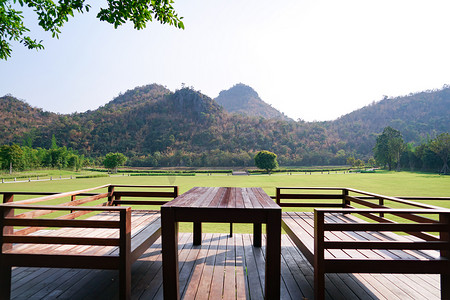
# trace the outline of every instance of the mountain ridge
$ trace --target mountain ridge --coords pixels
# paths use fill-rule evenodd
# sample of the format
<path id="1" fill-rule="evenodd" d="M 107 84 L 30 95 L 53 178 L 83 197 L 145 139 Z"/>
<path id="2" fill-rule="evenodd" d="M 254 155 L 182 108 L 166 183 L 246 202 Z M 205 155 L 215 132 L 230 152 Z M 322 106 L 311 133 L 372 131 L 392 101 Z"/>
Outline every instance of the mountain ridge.
<path id="1" fill-rule="evenodd" d="M 219 105 L 223 106 L 225 110 L 231 113 L 235 113 L 249 116 L 279 119 L 286 121 L 294 121 L 283 113 L 273 107 L 262 100 L 254 89 L 242 83 L 238 83 L 229 89 L 221 91 L 218 96 L 214 99 Z"/>
<path id="2" fill-rule="evenodd" d="M 336 120 L 319 122 L 289 121 L 248 116 L 240 114 L 231 114 L 211 98 L 190 88 L 185 88 L 172 92 L 160 85 L 152 84 L 129 90 L 93 111 L 63 115 L 44 112 L 10 96 L 0 97 L 0 125 L 4 129 L 0 139 L 0 144 L 27 142 L 30 146 L 48 148 L 51 138 L 54 134 L 59 145 L 70 147 L 88 156 L 104 155 L 109 152 L 121 152 L 135 159 L 145 160 L 152 155 L 163 155 L 174 157 L 167 161 L 172 164 L 198 164 L 218 164 L 218 162 L 208 161 L 209 157 L 245 157 L 246 162 L 259 150 L 265 149 L 278 153 L 280 163 L 286 165 L 345 164 L 345 156 L 352 155 L 366 159 L 371 156 L 376 137 L 385 126 L 392 126 L 404 133 L 405 142 L 419 142 L 429 136 L 434 136 L 450 129 L 450 87 L 429 93 L 421 93 L 393 99 L 385 99 L 345 115 Z"/>

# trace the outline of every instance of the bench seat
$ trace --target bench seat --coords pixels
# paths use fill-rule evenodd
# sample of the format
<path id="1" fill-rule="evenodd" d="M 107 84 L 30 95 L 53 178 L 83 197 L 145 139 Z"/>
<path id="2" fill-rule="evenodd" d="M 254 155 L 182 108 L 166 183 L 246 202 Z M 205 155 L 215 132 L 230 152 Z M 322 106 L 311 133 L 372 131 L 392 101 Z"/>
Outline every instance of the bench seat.
<path id="1" fill-rule="evenodd" d="M 131 214 L 131 260 L 135 262 L 142 254 L 147 249 L 159 238 L 161 231 L 160 211 L 142 210 L 133 210 Z M 12 248 L 3 252 L 5 254 L 22 254 L 45 255 L 75 255 L 98 256 L 119 256 L 119 251 L 118 246 L 92 245 L 37 244 L 15 244 Z M 85 238 L 119 238 L 119 234 L 118 230 L 103 228 L 61 228 L 53 230 L 38 230 L 28 236 L 40 236 L 61 238 L 62 237 Z M 86 219 L 87 220 L 119 221 L 120 217 L 119 212 L 109 211 L 105 211 Z"/>
<path id="2" fill-rule="evenodd" d="M 325 259 L 364 259 L 368 260 L 372 259 L 379 260 L 428 260 L 439 259 L 439 252 L 434 250 L 393 250 L 371 249 L 360 249 L 356 250 L 352 249 L 326 249 L 324 255 Z M 310 212 L 284 212 L 282 216 L 282 224 L 283 228 L 302 252 L 310 263 L 314 266 L 314 213 Z M 399 235 L 391 232 L 347 231 L 334 231 L 332 232 L 328 231 L 324 233 L 326 241 L 409 241 L 414 242 L 408 237 Z M 349 214 L 334 213 L 326 215 L 325 220 L 328 223 L 368 223 L 363 220 Z"/>
<path id="3" fill-rule="evenodd" d="M 337 210 L 325 212 L 316 209 L 315 213 L 309 212 L 286 212 L 282 214 L 282 227 L 314 268 L 314 281 L 315 299 L 325 299 L 325 273 L 429 273 L 441 273 L 441 299 L 450 299 L 450 261 L 446 256 L 449 252 L 444 249 L 449 248 L 450 244 L 446 239 L 450 228 L 445 220 L 446 211 L 441 212 L 443 216 L 440 224 L 427 223 L 440 231 L 443 240 L 432 236 L 426 241 L 410 235 L 400 235 L 385 229 L 405 225 L 389 223 L 377 224 L 369 223 L 350 214 L 341 213 Z M 377 228 L 386 228 L 377 231 Z M 354 228 L 346 230 L 342 228 Z"/>
<path id="4" fill-rule="evenodd" d="M 158 206 L 164 204 L 178 196 L 178 186 L 127 185 L 104 185 L 95 188 L 59 193 L 45 193 L 45 196 L 18 201 L 14 201 L 14 192 L 5 192 L 0 210 L 0 299 L 9 299 L 11 292 L 11 268 L 16 267 L 37 267 L 117 270 L 119 274 L 119 299 L 131 299 L 131 264 L 139 258 L 161 235 L 161 217 L 159 210 L 138 210 L 131 207 Z M 125 190 L 125 188 L 140 188 L 149 189 L 143 191 Z M 57 205 L 45 205 L 47 202 L 57 200 Z M 108 192 L 101 192 L 105 187 Z M 91 192 L 98 189 L 98 193 Z M 70 201 L 63 201 L 69 197 Z"/>

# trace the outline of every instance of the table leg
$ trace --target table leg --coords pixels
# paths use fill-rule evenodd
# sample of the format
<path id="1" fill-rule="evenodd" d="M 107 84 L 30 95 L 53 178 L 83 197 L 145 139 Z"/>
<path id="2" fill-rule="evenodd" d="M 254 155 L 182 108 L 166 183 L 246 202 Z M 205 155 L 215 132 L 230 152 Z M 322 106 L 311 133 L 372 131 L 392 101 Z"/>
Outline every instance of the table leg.
<path id="1" fill-rule="evenodd" d="M 193 244 L 196 245 L 201 245 L 202 237 L 202 223 L 200 222 L 194 222 L 193 227 Z"/>
<path id="2" fill-rule="evenodd" d="M 253 243 L 254 247 L 261 247 L 262 231 L 262 224 L 260 223 L 254 223 L 253 226 Z"/>
<path id="3" fill-rule="evenodd" d="M 267 235 L 266 256 L 265 289 L 265 299 L 280 299 L 280 284 L 281 262 L 281 210 L 268 213 L 267 228 L 266 226 Z"/>
<path id="4" fill-rule="evenodd" d="M 162 242 L 162 252 L 163 274 L 163 291 L 165 300 L 177 300 L 180 298 L 179 289 L 178 256 L 178 221 L 177 223 L 172 209 L 163 207 L 161 209 L 161 220 Z"/>

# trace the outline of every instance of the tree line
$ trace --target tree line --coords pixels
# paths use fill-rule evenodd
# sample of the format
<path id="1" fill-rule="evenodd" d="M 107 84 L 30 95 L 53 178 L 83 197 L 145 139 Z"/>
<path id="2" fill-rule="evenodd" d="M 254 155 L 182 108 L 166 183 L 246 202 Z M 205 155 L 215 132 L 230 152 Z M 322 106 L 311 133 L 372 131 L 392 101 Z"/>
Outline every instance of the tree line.
<path id="1" fill-rule="evenodd" d="M 398 171 L 402 169 L 429 171 L 438 171 L 439 173 L 448 174 L 450 170 L 448 164 L 450 149 L 450 134 L 445 132 L 432 139 L 430 138 L 425 142 L 417 146 L 412 143 L 404 143 L 401 131 L 388 126 L 383 131 L 376 139 L 376 144 L 373 150 L 375 159 L 377 164 L 391 170 L 395 169 Z"/>
<path id="2" fill-rule="evenodd" d="M 131 167 L 249 167 L 255 166 L 255 157 L 258 152 L 241 150 L 236 152 L 226 151 L 217 149 L 198 153 L 179 150 L 169 150 L 162 152 L 156 151 L 152 154 L 142 155 L 135 154 L 128 157 L 120 152 L 112 152 L 102 156 L 85 157 L 76 150 L 65 146 L 59 147 L 56 142 L 55 135 L 51 138 L 51 146 L 47 149 L 39 147 L 35 148 L 25 145 L 11 144 L 0 146 L 0 165 L 3 170 L 16 171 L 44 168 L 69 169 L 77 170 L 89 166 L 102 166 L 116 172 L 117 167 L 125 164 Z M 450 150 L 450 136 L 448 132 L 440 134 L 435 138 L 430 138 L 425 142 L 417 146 L 412 143 L 405 143 L 400 131 L 388 126 L 383 131 L 376 139 L 376 144 L 373 149 L 374 157 L 370 157 L 366 160 L 362 157 L 357 157 L 352 153 L 347 153 L 343 150 L 339 150 L 336 154 L 328 156 L 320 151 L 313 154 L 315 158 L 309 162 L 307 153 L 302 155 L 301 160 L 286 154 L 277 154 L 277 162 L 283 166 L 291 166 L 300 165 L 307 166 L 319 161 L 316 165 L 343 165 L 347 164 L 357 168 L 380 166 L 392 170 L 431 171 L 449 174 L 448 162 Z"/>
<path id="3" fill-rule="evenodd" d="M 70 148 L 57 146 L 55 137 L 52 135 L 51 146 L 47 149 L 41 147 L 35 148 L 23 145 L 21 146 L 17 144 L 7 145 L 0 146 L 0 165 L 2 170 L 8 170 L 10 174 L 14 171 L 19 171 L 43 168 L 68 169 L 72 169 L 77 171 L 83 167 L 98 164 L 98 159 L 86 157 L 83 155 L 79 155 L 77 151 Z"/>

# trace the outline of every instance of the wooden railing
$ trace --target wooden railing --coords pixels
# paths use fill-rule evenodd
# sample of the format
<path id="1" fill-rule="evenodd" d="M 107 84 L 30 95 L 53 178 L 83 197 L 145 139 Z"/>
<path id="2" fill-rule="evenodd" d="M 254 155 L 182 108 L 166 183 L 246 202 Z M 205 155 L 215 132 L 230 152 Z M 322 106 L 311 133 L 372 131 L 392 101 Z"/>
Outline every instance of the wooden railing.
<path id="1" fill-rule="evenodd" d="M 178 186 L 172 186 L 116 185 L 103 185 L 97 187 L 75 191 L 65 192 L 60 193 L 54 192 L 0 192 L 3 196 L 3 203 L 9 205 L 10 209 L 5 209 L 6 217 L 11 217 L 28 219 L 45 216 L 60 211 L 70 210 L 70 213 L 56 217 L 60 220 L 63 219 L 72 220 L 90 213 L 94 210 L 80 209 L 80 205 L 86 204 L 103 199 L 107 199 L 107 201 L 96 204 L 90 207 L 118 206 L 122 204 L 133 205 L 161 205 L 171 200 L 178 196 Z M 64 198 L 70 197 L 70 201 L 48 206 L 47 205 L 38 207 L 29 205 Z M 26 235 L 44 228 L 39 226 L 32 226 L 14 231 L 16 235 Z M 169 191 L 124 191 L 114 190 L 117 188 L 133 188 L 166 189 Z M 24 200 L 14 201 L 14 195 L 29 196 L 43 196 Z M 122 197 L 131 197 L 148 198 L 144 200 L 121 200 Z M 33 209 L 32 211 L 28 211 L 15 215 L 14 209 Z M 13 227 L 8 226 L 4 228 L 8 233 L 12 233 Z M 93 193 L 92 191 L 100 190 L 107 188 L 108 192 L 103 192 Z M 166 201 L 161 201 L 160 198 L 170 198 Z M 151 199 L 156 197 L 156 201 Z M 68 207 L 73 209 L 63 208 Z"/>
<path id="2" fill-rule="evenodd" d="M 433 209 L 439 209 L 440 207 L 412 201 L 410 200 L 429 201 L 450 201 L 450 197 L 425 197 L 403 196 L 398 196 L 394 197 L 381 195 L 349 188 L 319 187 L 276 187 L 276 196 L 272 197 L 272 198 L 276 199 L 277 204 L 282 207 L 331 207 L 352 208 L 351 204 L 352 200 L 355 203 L 372 208 L 386 208 L 383 203 L 386 201 L 391 201 L 418 208 Z M 291 199 L 302 200 L 341 200 L 334 202 L 327 202 L 325 203 L 321 201 L 311 202 L 280 202 L 284 199 L 287 200 Z M 312 193 L 292 193 L 292 191 L 315 191 Z M 371 202 L 370 200 L 377 200 L 378 203 Z M 334 193 L 323 193 L 324 191 L 332 192 Z M 318 190 L 322 193 L 317 193 Z M 290 192 L 283 192 L 286 190 Z M 351 195 L 352 193 L 356 195 Z"/>
<path id="3" fill-rule="evenodd" d="M 75 191 L 65 192 L 46 192 L 0 191 L 0 195 L 3 195 L 3 203 L 9 203 L 14 201 L 14 196 L 45 196 L 16 201 L 15 202 L 17 204 L 30 204 L 38 202 L 47 201 L 67 197 L 71 197 L 71 201 L 75 201 L 77 197 L 84 196 L 93 197 L 85 200 L 89 201 L 101 199 L 107 194 L 103 193 L 97 193 L 89 192 L 106 188 L 108 189 L 107 195 L 108 201 L 116 205 L 125 204 L 143 204 L 143 202 L 129 201 L 121 200 L 122 197 L 136 197 L 143 198 L 147 197 L 152 198 L 170 198 L 172 199 L 178 196 L 178 186 L 163 186 L 141 185 L 113 185 L 109 184 L 92 188 Z M 116 188 L 145 188 L 168 189 L 168 191 L 124 191 L 116 190 Z M 168 201 L 150 201 L 148 205 L 162 205 Z M 71 203 L 59 204 L 60 205 L 77 205 L 81 203 L 77 202 L 70 204 Z M 94 197 L 98 195 L 98 199 Z"/>
<path id="4" fill-rule="evenodd" d="M 163 205 L 168 202 L 172 200 L 178 196 L 179 192 L 178 186 L 158 186 L 136 185 L 112 185 L 107 189 L 111 193 L 112 203 L 114 205 L 119 205 L 123 204 L 130 205 L 138 204 L 143 205 Z M 143 188 L 166 189 L 169 191 L 120 191 L 115 189 L 120 187 L 133 188 Z M 135 200 L 122 200 L 122 197 L 129 197 L 134 198 L 136 197 L 143 198 L 147 197 L 152 198 L 166 198 L 171 199 L 164 201 L 150 200 L 144 201 L 146 200 L 133 201 Z"/>
<path id="5" fill-rule="evenodd" d="M 398 223 L 390 218 L 385 217 L 385 213 L 384 209 L 389 209 L 400 208 L 387 206 L 387 202 L 392 202 L 402 207 L 399 209 L 424 209 L 413 213 L 405 213 L 399 212 L 391 213 L 391 215 L 405 219 L 409 221 L 427 223 L 437 223 L 437 220 L 427 217 L 419 215 L 422 210 L 442 210 L 442 207 L 411 201 L 412 200 L 431 200 L 450 201 L 450 197 L 391 197 L 349 188 L 311 187 L 277 187 L 275 199 L 278 205 L 282 207 L 327 208 L 342 208 L 357 209 L 356 205 L 362 206 L 362 208 L 370 208 L 370 210 L 358 212 L 359 214 L 373 221 L 384 223 Z M 434 236 L 426 233 L 416 232 L 407 232 L 412 235 L 429 241 L 436 240 Z M 281 200 L 302 200 L 299 202 L 284 202 Z M 345 210 L 347 214 L 353 210 Z M 294 193 L 294 191 L 300 191 L 300 193 Z M 312 202 L 309 200 L 317 200 Z"/>

